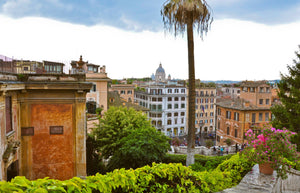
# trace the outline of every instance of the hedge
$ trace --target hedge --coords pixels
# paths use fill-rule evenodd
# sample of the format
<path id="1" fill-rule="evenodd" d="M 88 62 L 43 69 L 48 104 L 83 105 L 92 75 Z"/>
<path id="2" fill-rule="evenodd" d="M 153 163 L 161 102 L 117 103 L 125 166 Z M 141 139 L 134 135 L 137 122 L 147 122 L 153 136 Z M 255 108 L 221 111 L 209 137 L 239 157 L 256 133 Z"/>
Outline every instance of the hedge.
<path id="1" fill-rule="evenodd" d="M 75 177 L 69 180 L 63 181 L 45 178 L 32 181 L 20 176 L 16 177 L 10 182 L 0 181 L 0 192 L 37 193 L 82 193 L 98 193 L 103 192 L 107 193 L 136 192 L 205 192 L 211 192 L 220 191 L 238 184 L 243 174 L 251 170 L 253 164 L 249 163 L 248 164 L 246 159 L 237 154 L 220 164 L 216 169 L 209 172 L 206 171 L 202 172 L 193 171 L 190 167 L 186 167 L 179 163 L 171 163 L 167 164 L 163 163 L 159 164 L 153 163 L 152 166 L 145 166 L 141 168 L 125 170 L 126 169 L 118 169 L 104 175 L 100 174 L 97 174 L 93 176 L 87 176 L 86 179 L 82 179 Z"/>

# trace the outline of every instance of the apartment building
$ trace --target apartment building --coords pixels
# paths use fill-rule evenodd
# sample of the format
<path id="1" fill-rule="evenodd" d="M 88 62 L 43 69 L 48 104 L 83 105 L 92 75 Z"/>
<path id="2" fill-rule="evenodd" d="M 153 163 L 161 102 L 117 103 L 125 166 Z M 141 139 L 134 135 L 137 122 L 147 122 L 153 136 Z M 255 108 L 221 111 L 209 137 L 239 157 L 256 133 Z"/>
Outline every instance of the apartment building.
<path id="1" fill-rule="evenodd" d="M 116 92 L 120 95 L 120 97 L 124 99 L 127 102 L 133 102 L 134 100 L 134 92 L 135 86 L 132 84 L 112 84 L 110 88 L 109 87 L 109 91 Z"/>
<path id="2" fill-rule="evenodd" d="M 270 108 L 272 104 L 272 97 L 271 86 L 265 81 L 245 81 L 241 83 L 240 89 L 241 91 L 240 98 L 230 99 L 224 99 L 216 103 L 217 117 L 216 123 L 217 133 L 217 144 L 222 145 L 226 144 L 224 142 L 227 138 L 232 139 L 234 143 L 238 143 L 240 144 L 245 142 L 245 137 L 244 135 L 247 130 L 250 129 L 254 130 L 254 132 L 259 133 L 261 128 L 265 125 L 268 124 L 271 119 L 271 113 Z"/>
<path id="3" fill-rule="evenodd" d="M 211 134 L 215 131 L 215 112 L 216 92 L 216 88 L 214 87 L 197 87 L 196 90 L 196 104 L 195 109 L 196 113 L 195 118 L 195 123 L 196 133 L 200 133 Z"/>
<path id="4" fill-rule="evenodd" d="M 186 123 L 187 119 L 186 117 L 187 95 L 187 91 L 185 87 L 181 85 L 151 85 L 139 90 L 135 91 L 134 101 L 141 106 L 145 107 L 150 109 L 148 116 L 151 120 L 152 125 L 156 127 L 160 131 L 166 135 L 171 137 L 183 135 L 186 133 Z"/>

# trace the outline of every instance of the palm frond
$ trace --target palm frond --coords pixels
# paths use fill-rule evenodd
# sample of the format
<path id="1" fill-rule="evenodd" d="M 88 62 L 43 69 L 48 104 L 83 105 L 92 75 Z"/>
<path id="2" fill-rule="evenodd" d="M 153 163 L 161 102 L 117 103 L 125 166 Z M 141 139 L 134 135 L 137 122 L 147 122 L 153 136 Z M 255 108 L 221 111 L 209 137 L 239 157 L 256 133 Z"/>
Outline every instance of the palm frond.
<path id="1" fill-rule="evenodd" d="M 184 34 L 186 27 L 187 21 L 189 17 L 192 17 L 193 24 L 197 29 L 198 34 L 199 32 L 201 39 L 204 33 L 208 31 L 213 20 L 212 14 L 211 16 L 212 11 L 208 5 L 205 0 L 168 0 L 163 4 L 163 8 L 161 10 L 161 14 L 163 18 L 164 27 L 171 32 L 174 30 L 175 36 L 179 34 Z"/>

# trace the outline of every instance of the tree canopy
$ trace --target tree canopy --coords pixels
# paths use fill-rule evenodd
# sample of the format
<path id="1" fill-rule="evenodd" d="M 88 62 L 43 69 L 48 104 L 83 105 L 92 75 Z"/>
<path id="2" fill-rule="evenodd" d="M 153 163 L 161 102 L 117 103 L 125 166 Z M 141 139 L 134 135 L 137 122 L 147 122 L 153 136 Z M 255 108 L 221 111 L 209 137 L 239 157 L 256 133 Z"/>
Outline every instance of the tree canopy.
<path id="1" fill-rule="evenodd" d="M 95 139 L 98 152 L 100 152 L 102 157 L 106 159 L 112 156 L 109 161 L 108 165 L 110 169 L 121 168 L 119 167 L 132 168 L 140 167 L 147 164 L 151 164 L 151 162 L 159 162 L 170 147 L 168 141 L 170 139 L 160 132 L 157 131 L 151 124 L 146 115 L 131 108 L 129 109 L 121 107 L 110 107 L 101 119 L 99 119 L 99 123 L 93 131 L 91 135 Z"/>
<path id="2" fill-rule="evenodd" d="M 298 135 L 292 139 L 292 142 L 297 143 L 298 152 L 300 149 L 300 137 L 299 133 L 300 129 L 300 51 L 294 53 L 298 57 L 293 61 L 295 65 L 287 65 L 288 70 L 288 74 L 285 75 L 281 73 L 281 79 L 278 85 L 278 95 L 281 103 L 274 105 L 271 109 L 272 113 L 274 116 L 272 123 L 273 126 L 277 128 L 281 128 L 285 127 L 290 130 L 298 133 Z M 300 45 L 298 49 L 300 50 Z"/>

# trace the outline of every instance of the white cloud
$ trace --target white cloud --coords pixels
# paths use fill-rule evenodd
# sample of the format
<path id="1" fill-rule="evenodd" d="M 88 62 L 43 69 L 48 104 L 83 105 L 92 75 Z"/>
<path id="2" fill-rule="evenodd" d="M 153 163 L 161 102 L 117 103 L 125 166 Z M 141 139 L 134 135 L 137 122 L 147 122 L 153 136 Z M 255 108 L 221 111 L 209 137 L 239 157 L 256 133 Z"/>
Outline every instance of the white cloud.
<path id="1" fill-rule="evenodd" d="M 165 35 L 163 31 L 159 32 L 144 31 L 140 32 L 131 32 L 112 27 L 100 25 L 90 27 L 65 23 L 43 18 L 35 18 L 11 19 L 0 15 L 1 28 L 0 33 L 1 39 L 0 54 L 19 59 L 40 60 L 49 60 L 68 63 L 72 60 L 77 60 L 81 54 L 84 60 L 100 65 L 106 65 L 109 78 L 147 77 L 154 73 L 161 61 L 167 74 L 171 74 L 172 78 L 178 78 L 187 79 L 188 75 L 187 54 L 187 46 L 185 38 L 177 37 L 176 39 L 170 34 Z M 286 72 L 286 64 L 290 64 L 295 57 L 294 52 L 298 49 L 300 29 L 299 23 L 276 26 L 269 26 L 248 22 L 233 20 L 220 20 L 214 22 L 211 30 L 202 42 L 199 37 L 195 39 L 195 57 L 196 77 L 205 80 L 213 80 L 228 79 L 237 80 L 272 79 L 279 78 L 279 72 Z"/>

